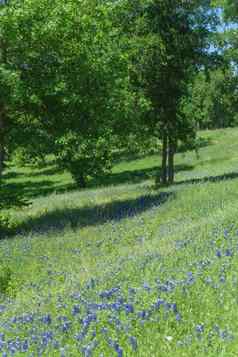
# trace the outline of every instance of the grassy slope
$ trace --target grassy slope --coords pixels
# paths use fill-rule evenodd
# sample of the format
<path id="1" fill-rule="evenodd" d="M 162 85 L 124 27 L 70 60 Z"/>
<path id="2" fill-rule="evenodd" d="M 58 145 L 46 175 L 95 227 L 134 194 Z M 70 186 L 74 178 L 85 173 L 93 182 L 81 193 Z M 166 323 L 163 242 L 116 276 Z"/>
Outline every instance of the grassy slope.
<path id="1" fill-rule="evenodd" d="M 238 225 L 236 221 L 238 210 L 238 129 L 202 133 L 212 139 L 212 144 L 200 150 L 199 159 L 194 152 L 178 155 L 176 163 L 178 170 L 176 178 L 177 184 L 167 189 L 154 190 L 151 178 L 159 163 L 159 158 L 154 156 L 118 164 L 104 184 L 113 184 L 103 188 L 91 188 L 86 191 L 59 192 L 66 189 L 74 189 L 71 180 L 67 174 L 55 172 L 53 167 L 40 171 L 27 169 L 8 172 L 8 189 L 24 192 L 25 196 L 32 201 L 31 206 L 24 209 L 12 211 L 12 218 L 16 223 L 19 234 L 15 237 L 0 242 L 0 259 L 12 269 L 14 298 L 10 301 L 3 297 L 2 304 L 7 307 L 1 315 L 1 321 L 8 321 L 13 316 L 20 316 L 24 313 L 34 313 L 34 323 L 24 325 L 21 321 L 10 324 L 7 334 L 14 338 L 18 335 L 29 337 L 34 326 L 38 335 L 45 329 L 53 331 L 61 347 L 65 348 L 67 357 L 81 355 L 82 346 L 92 344 L 93 339 L 91 332 L 95 331 L 99 344 L 93 352 L 98 357 L 102 351 L 105 356 L 121 355 L 116 345 L 110 347 L 109 336 L 120 344 L 125 356 L 236 356 L 238 348 L 238 302 L 237 295 L 238 285 L 237 238 Z M 109 301 L 116 301 L 123 295 L 124 302 L 118 311 L 104 310 L 97 311 L 97 323 L 91 322 L 87 336 L 77 343 L 74 337 L 82 328 L 79 318 L 72 315 L 71 311 L 74 304 L 73 293 L 80 292 L 82 297 L 80 316 L 86 316 L 86 301 L 99 302 L 98 292 L 120 286 L 120 290 Z M 61 332 L 59 318 L 63 314 L 71 323 L 70 332 Z M 60 356 L 60 351 L 50 343 L 43 356 Z M 50 313 L 53 321 L 48 325 L 41 322 L 41 316 Z M 130 341 L 130 336 L 137 337 L 138 350 L 134 353 Z M 104 326 L 109 328 L 108 336 L 99 329 Z M 60 301 L 67 305 L 59 311 L 57 307 Z M 57 192 L 45 197 L 41 196 L 53 190 Z M 158 298 L 165 300 L 159 308 Z M 132 304 L 134 311 L 130 311 Z"/>

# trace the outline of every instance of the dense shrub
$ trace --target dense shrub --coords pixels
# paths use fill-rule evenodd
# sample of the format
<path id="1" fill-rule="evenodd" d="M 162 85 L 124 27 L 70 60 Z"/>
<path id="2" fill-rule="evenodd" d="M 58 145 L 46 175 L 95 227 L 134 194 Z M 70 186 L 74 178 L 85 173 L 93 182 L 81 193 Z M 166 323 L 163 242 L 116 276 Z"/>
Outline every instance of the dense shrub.
<path id="1" fill-rule="evenodd" d="M 5 265 L 0 263 L 0 294 L 4 294 L 8 292 L 8 289 L 10 289 L 12 276 L 12 272 L 10 268 L 9 267 Z"/>
<path id="2" fill-rule="evenodd" d="M 61 139 L 58 144 L 59 149 L 58 160 L 58 164 L 63 168 L 70 172 L 77 186 L 81 187 L 85 187 L 89 178 L 92 177 L 97 177 L 105 174 L 111 169 L 112 161 L 110 144 L 108 138 L 99 137 L 98 139 L 92 138 L 88 138 L 88 140 L 85 140 L 79 136 L 76 136 L 72 133 L 71 133 Z"/>

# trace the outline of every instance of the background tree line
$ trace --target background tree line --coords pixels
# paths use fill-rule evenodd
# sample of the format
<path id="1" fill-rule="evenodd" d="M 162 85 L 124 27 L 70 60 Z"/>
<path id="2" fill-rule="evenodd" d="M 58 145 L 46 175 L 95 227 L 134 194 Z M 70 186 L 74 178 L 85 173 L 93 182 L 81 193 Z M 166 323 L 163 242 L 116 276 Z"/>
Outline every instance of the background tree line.
<path id="1" fill-rule="evenodd" d="M 14 155 L 22 155 L 28 160 L 36 159 L 43 162 L 48 155 L 53 155 L 59 167 L 69 171 L 77 184 L 84 188 L 91 177 L 99 177 L 110 171 L 115 156 L 124 150 L 139 150 L 148 146 L 153 139 L 160 140 L 162 149 L 162 173 L 156 180 L 166 185 L 174 182 L 174 159 L 179 143 L 189 143 L 195 139 L 197 130 L 201 128 L 216 128 L 237 125 L 237 32 L 233 26 L 223 33 L 218 26 L 221 21 L 237 21 L 238 8 L 231 2 L 216 3 L 210 0 L 134 0 L 109 1 L 97 0 L 84 1 L 70 0 L 63 3 L 58 0 L 9 0 L 0 2 L 0 176 L 2 176 L 6 161 Z"/>

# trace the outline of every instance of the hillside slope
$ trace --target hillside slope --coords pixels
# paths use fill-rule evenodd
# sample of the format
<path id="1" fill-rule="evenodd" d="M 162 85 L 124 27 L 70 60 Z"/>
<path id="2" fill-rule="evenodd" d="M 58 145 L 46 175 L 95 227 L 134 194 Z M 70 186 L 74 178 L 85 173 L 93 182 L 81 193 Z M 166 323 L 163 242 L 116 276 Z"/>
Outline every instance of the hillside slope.
<path id="1" fill-rule="evenodd" d="M 16 229 L 15 235 L 0 241 L 0 260 L 2 264 L 0 283 L 6 281 L 6 293 L 1 297 L 0 317 L 0 351 L 17 356 L 117 356 L 237 356 L 238 345 L 238 172 L 238 129 L 202 132 L 203 137 L 209 139 L 209 144 L 199 150 L 199 156 L 192 152 L 177 155 L 176 184 L 169 188 L 155 189 L 152 178 L 161 161 L 155 156 L 122 162 L 114 167 L 112 175 L 99 187 L 92 181 L 90 190 L 76 191 L 67 173 L 59 173 L 53 166 L 38 170 L 13 168 L 7 172 L 6 190 L 23 193 L 32 204 L 25 208 L 11 211 L 11 217 Z"/>

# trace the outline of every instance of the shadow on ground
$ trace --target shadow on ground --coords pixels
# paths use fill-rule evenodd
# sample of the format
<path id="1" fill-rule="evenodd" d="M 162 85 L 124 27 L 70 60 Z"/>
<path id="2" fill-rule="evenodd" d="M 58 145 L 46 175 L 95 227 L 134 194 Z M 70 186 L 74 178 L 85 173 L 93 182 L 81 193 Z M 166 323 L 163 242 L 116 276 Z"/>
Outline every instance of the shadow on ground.
<path id="1" fill-rule="evenodd" d="M 109 174 L 99 179 L 94 179 L 89 183 L 89 187 L 93 187 L 92 188 L 101 186 L 105 186 L 125 184 L 129 183 L 134 184 L 142 182 L 156 177 L 156 175 L 160 175 L 161 171 L 161 167 L 159 166 L 153 166 L 153 167 L 137 170 L 127 170 L 122 172 Z M 186 171 L 193 170 L 194 167 L 190 165 L 176 165 L 175 168 L 175 173 L 177 173 L 181 171 Z"/>
<path id="2" fill-rule="evenodd" d="M 68 227 L 72 229 L 83 228 L 81 227 L 100 225 L 112 221 L 119 221 L 125 218 L 131 218 L 154 207 L 159 207 L 165 203 L 169 199 L 173 198 L 175 194 L 168 192 L 163 192 L 158 194 L 151 194 L 139 197 L 139 198 L 122 201 L 116 201 L 104 205 L 100 205 L 77 208 L 65 208 L 46 213 L 37 218 L 31 218 L 27 221 L 23 223 L 14 230 L 14 232 L 9 232 L 8 236 L 18 234 L 36 233 L 41 234 L 45 234 L 48 232 L 59 232 Z"/>
<path id="3" fill-rule="evenodd" d="M 50 166 L 43 168 L 38 169 L 30 172 L 26 174 L 26 176 L 31 177 L 49 176 L 59 174 L 61 174 L 64 170 L 55 165 L 51 166 Z"/>
<path id="4" fill-rule="evenodd" d="M 65 184 L 60 181 L 55 181 L 51 180 L 51 176 L 58 172 L 57 169 L 52 167 L 41 170 L 39 175 L 48 175 L 48 179 L 41 179 L 40 181 L 36 181 L 28 179 L 14 182 L 3 182 L 0 188 L 0 193 L 1 197 L 5 196 L 14 197 L 24 197 L 24 200 L 29 201 L 34 198 L 48 195 L 52 193 L 63 193 L 79 189 L 73 182 L 70 184 Z M 153 178 L 160 173 L 160 166 L 153 166 L 155 167 L 137 170 L 125 171 L 118 173 L 112 173 L 96 179 L 92 179 L 88 184 L 88 188 L 104 187 L 105 186 L 127 184 L 127 183 L 134 184 Z M 182 165 L 177 165 L 175 169 L 176 172 L 188 170 L 192 170 L 194 166 Z M 10 173 L 14 178 L 14 171 Z M 33 177 L 35 173 L 28 175 Z"/>
<path id="5" fill-rule="evenodd" d="M 230 172 L 232 173 L 227 173 L 222 175 L 212 176 L 208 176 L 199 178 L 195 178 L 181 181 L 177 182 L 175 182 L 175 185 L 188 184 L 194 184 L 210 182 L 215 183 L 217 182 L 230 180 L 237 179 L 238 177 L 238 172 Z"/>
<path id="6" fill-rule="evenodd" d="M 24 181 L 11 183 L 3 183 L 0 190 L 1 197 L 7 196 L 12 197 L 24 197 L 25 200 L 29 200 L 41 196 L 45 196 L 50 194 L 54 192 L 60 193 L 64 192 L 69 191 L 76 188 L 74 184 L 60 184 L 60 182 L 56 182 L 48 180 L 43 180 L 35 182 L 29 180 Z"/>

